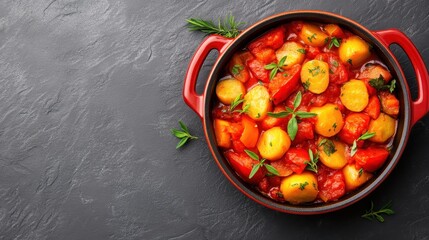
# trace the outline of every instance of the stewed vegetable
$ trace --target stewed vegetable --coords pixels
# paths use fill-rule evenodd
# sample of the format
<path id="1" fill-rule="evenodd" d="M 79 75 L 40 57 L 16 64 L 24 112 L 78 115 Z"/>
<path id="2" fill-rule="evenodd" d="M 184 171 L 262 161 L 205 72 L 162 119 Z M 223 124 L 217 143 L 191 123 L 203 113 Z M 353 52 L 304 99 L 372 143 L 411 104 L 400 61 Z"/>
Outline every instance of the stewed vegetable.
<path id="1" fill-rule="evenodd" d="M 225 74 L 216 87 L 217 100 L 212 108 L 213 126 L 217 144 L 237 175 L 267 197 L 279 202 L 287 202 L 291 204 L 307 204 L 336 201 L 346 195 L 358 190 L 375 176 L 389 158 L 391 141 L 395 134 L 400 103 L 395 94 L 396 82 L 389 70 L 377 56 L 369 43 L 338 25 L 303 22 L 290 22 L 272 29 L 254 40 L 238 52 L 234 54 L 225 68 Z"/>

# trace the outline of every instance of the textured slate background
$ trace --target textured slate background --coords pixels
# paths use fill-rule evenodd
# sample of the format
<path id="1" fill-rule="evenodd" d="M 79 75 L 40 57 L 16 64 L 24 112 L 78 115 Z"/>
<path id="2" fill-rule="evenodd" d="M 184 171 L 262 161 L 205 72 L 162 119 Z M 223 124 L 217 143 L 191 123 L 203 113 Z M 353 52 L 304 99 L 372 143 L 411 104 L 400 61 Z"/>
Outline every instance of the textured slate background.
<path id="1" fill-rule="evenodd" d="M 0 6 L 0 239 L 259 239 L 263 238 L 306 239 L 335 239 L 345 237 L 352 239 L 372 239 L 384 236 L 388 239 L 429 239 L 429 166 L 427 150 L 429 139 L 429 116 L 424 117 L 412 130 L 410 140 L 402 158 L 392 175 L 372 195 L 360 202 L 339 212 L 318 216 L 296 216 L 275 212 L 258 205 L 237 191 L 223 176 L 213 161 L 205 142 L 199 118 L 183 103 L 181 94 L 184 75 L 189 59 L 202 39 L 203 34 L 187 32 L 184 19 L 191 17 L 217 18 L 231 12 L 239 19 L 250 24 L 271 14 L 294 9 L 321 9 L 341 14 L 359 22 L 370 29 L 399 28 L 411 38 L 421 53 L 425 61 L 429 64 L 429 15 L 428 0 L 408 1 L 393 0 L 325 1 L 190 1 L 130 0 L 124 1 L 100 0 L 49 0 L 45 1 L 1 0 Z M 359 217 L 369 206 L 371 199 L 379 206 L 392 199 L 396 215 L 387 218 L 385 223 L 370 222 Z M 169 129 L 176 126 L 181 118 L 200 139 L 189 144 L 181 150 L 175 150 L 176 139 L 170 135 Z M 414 97 L 416 90 L 412 68 L 403 52 L 394 48 L 409 78 Z M 199 84 L 200 90 L 215 58 L 213 53 L 204 65 Z"/>

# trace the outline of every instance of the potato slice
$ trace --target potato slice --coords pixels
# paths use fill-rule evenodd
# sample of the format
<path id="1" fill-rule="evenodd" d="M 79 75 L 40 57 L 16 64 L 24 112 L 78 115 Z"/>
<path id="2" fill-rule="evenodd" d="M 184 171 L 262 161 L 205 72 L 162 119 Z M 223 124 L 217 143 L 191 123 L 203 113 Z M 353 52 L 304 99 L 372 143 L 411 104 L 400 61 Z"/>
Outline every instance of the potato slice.
<path id="1" fill-rule="evenodd" d="M 363 170 L 357 169 L 356 168 L 354 164 L 350 165 L 350 163 L 343 168 L 343 172 L 347 191 L 351 191 L 359 187 L 372 178 L 373 176 L 372 174 Z"/>
<path id="2" fill-rule="evenodd" d="M 395 119 L 384 113 L 380 113 L 379 117 L 375 120 L 371 120 L 369 125 L 368 132 L 376 133 L 374 134 L 376 135 L 369 139 L 369 141 L 380 143 L 384 143 L 385 142 L 394 135 L 395 131 L 396 122 Z"/>
<path id="3" fill-rule="evenodd" d="M 332 169 L 340 169 L 344 167 L 347 163 L 346 154 L 346 145 L 343 143 L 339 141 L 332 140 L 326 139 L 322 139 L 318 144 L 318 148 L 319 152 L 320 160 L 324 165 Z"/>
<path id="4" fill-rule="evenodd" d="M 315 131 L 319 134 L 326 137 L 330 137 L 335 135 L 341 130 L 344 125 L 344 120 L 342 114 L 337 105 L 329 103 L 319 107 L 314 107 L 310 109 L 310 112 L 318 114 L 317 115 L 315 126 Z"/>
<path id="5" fill-rule="evenodd" d="M 365 41 L 359 37 L 355 35 L 354 35 L 350 37 L 342 40 L 342 43 L 340 44 L 339 51 L 339 56 L 342 62 L 345 63 L 351 64 L 353 66 L 357 66 L 355 67 L 362 65 L 370 56 L 371 55 L 370 48 L 369 44 Z"/>
<path id="6" fill-rule="evenodd" d="M 280 159 L 287 151 L 290 147 L 291 141 L 287 133 L 279 127 L 274 127 L 262 133 L 258 140 L 257 147 L 259 151 L 261 156 L 266 159 L 272 161 Z"/>
<path id="7" fill-rule="evenodd" d="M 303 24 L 303 26 L 300 33 L 299 32 L 299 37 L 303 40 L 305 44 L 316 47 L 320 47 L 324 45 L 325 45 L 325 39 L 327 39 L 328 35 L 323 32 L 318 26 L 311 24 Z"/>
<path id="8" fill-rule="evenodd" d="M 246 92 L 246 90 L 242 82 L 239 81 L 235 79 L 231 78 L 232 79 L 226 79 L 221 81 L 217 83 L 216 90 L 216 94 L 218 98 L 223 104 L 230 105 L 233 100 L 238 96 L 241 94 L 244 96 Z"/>
<path id="9" fill-rule="evenodd" d="M 292 42 L 285 42 L 282 46 L 281 48 L 276 51 L 276 57 L 278 62 L 284 57 L 286 56 L 286 59 L 284 63 L 283 69 L 288 69 L 292 67 L 292 66 L 296 64 L 301 64 L 304 60 L 305 56 L 306 55 L 298 51 L 300 49 L 304 50 L 304 46 L 299 43 L 290 41 Z"/>
<path id="10" fill-rule="evenodd" d="M 328 63 L 318 60 L 312 60 L 305 63 L 302 67 L 300 75 L 301 75 L 301 81 L 308 90 L 313 93 L 318 94 L 322 93 L 326 90 L 329 84 L 329 67 Z"/>
<path id="11" fill-rule="evenodd" d="M 243 106 L 249 106 L 248 109 L 247 113 L 249 117 L 250 117 L 256 121 L 260 121 L 264 119 L 269 111 L 271 111 L 272 107 L 272 105 L 270 101 L 270 96 L 267 88 L 263 86 L 259 85 L 254 87 L 244 96 Z"/>
<path id="12" fill-rule="evenodd" d="M 368 104 L 369 100 L 369 96 L 367 88 L 364 82 L 360 80 L 352 79 L 344 84 L 341 88 L 341 92 L 340 99 L 342 103 L 345 107 L 351 111 L 356 112 L 360 112 L 365 109 Z"/>
<path id="13" fill-rule="evenodd" d="M 280 186 L 280 190 L 282 193 L 285 200 L 293 204 L 297 204 L 314 201 L 318 194 L 318 187 L 317 180 L 314 174 L 306 171 L 300 174 L 294 174 L 290 176 L 283 179 Z"/>

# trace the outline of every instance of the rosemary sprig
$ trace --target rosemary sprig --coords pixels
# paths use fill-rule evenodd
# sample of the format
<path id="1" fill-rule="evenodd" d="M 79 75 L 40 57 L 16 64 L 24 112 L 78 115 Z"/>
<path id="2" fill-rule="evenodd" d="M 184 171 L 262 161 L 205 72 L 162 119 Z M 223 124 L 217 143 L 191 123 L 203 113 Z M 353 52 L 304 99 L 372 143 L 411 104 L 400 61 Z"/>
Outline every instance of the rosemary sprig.
<path id="1" fill-rule="evenodd" d="M 217 25 L 212 21 L 208 20 L 204 20 L 200 18 L 190 18 L 186 20 L 188 24 L 187 26 L 190 31 L 200 31 L 209 34 L 218 34 L 228 38 L 234 38 L 238 36 L 240 32 L 239 27 L 245 24 L 244 22 L 236 22 L 235 17 L 231 15 L 226 16 L 224 20 L 218 19 L 218 23 Z"/>
<path id="2" fill-rule="evenodd" d="M 366 211 L 367 212 L 360 217 L 373 221 L 371 220 L 376 220 L 382 223 L 383 222 L 385 221 L 382 215 L 380 214 L 393 215 L 394 213 L 394 212 L 391 208 L 392 206 L 391 201 L 390 201 L 379 210 L 377 211 L 374 210 L 374 204 L 371 200 L 371 206 L 370 210 Z"/>
<path id="3" fill-rule="evenodd" d="M 198 139 L 198 137 L 194 136 L 189 133 L 189 130 L 185 124 L 181 121 L 179 121 L 179 124 L 181 128 L 181 130 L 175 129 L 174 128 L 172 129 L 171 130 L 172 135 L 179 139 L 181 139 L 180 140 L 176 146 L 176 150 L 177 149 L 181 147 L 190 139 Z"/>

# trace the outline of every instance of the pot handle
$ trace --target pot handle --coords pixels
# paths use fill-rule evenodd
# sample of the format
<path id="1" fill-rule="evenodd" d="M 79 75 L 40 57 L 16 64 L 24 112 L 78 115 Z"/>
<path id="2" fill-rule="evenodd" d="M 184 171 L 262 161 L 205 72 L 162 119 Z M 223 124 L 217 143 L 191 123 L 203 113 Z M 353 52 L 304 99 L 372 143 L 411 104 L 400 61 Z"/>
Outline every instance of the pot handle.
<path id="1" fill-rule="evenodd" d="M 404 50 L 411 62 L 413 66 L 416 75 L 416 79 L 418 84 L 418 98 L 412 102 L 412 117 L 411 121 L 412 125 L 413 125 L 429 111 L 429 80 L 428 71 L 423 60 L 416 47 L 406 35 L 397 29 L 388 29 L 386 30 L 375 31 L 374 34 L 388 47 L 392 44 L 397 44 Z"/>
<path id="2" fill-rule="evenodd" d="M 220 55 L 224 52 L 225 48 L 228 44 L 234 40 L 230 39 L 217 35 L 210 35 L 204 39 L 197 49 L 190 61 L 185 78 L 183 90 L 183 97 L 186 104 L 199 115 L 200 118 L 203 118 L 204 108 L 204 94 L 197 94 L 195 90 L 196 86 L 197 78 L 203 63 L 206 58 L 211 50 L 216 49 Z"/>

